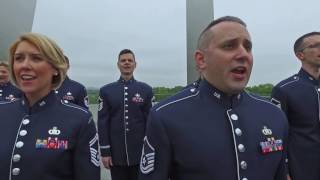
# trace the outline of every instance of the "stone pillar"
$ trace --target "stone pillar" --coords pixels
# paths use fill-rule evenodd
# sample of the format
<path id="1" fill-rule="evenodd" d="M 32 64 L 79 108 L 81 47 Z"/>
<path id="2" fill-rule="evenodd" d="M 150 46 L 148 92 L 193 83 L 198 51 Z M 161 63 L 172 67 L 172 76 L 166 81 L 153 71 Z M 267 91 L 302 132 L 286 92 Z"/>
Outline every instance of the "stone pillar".
<path id="1" fill-rule="evenodd" d="M 188 84 L 192 82 L 198 78 L 199 76 L 198 72 L 196 71 L 194 57 L 194 52 L 196 48 L 198 37 L 201 32 L 213 19 L 213 0 L 187 0 L 186 2 L 187 18 L 186 16 L 187 24 L 187 78 L 187 82 Z"/>
<path id="2" fill-rule="evenodd" d="M 0 33 L 0 59 L 6 59 L 8 56 L 8 51 L 9 47 L 14 40 L 22 33 L 31 31 L 33 22 L 36 4 L 36 0 L 0 0 L 0 20 L 1 24 Z"/>

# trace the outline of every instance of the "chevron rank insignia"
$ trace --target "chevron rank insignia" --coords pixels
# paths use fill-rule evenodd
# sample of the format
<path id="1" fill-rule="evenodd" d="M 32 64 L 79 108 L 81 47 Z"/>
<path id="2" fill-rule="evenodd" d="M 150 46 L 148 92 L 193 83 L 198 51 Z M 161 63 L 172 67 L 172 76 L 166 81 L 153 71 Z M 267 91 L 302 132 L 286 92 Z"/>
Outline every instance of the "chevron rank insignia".
<path id="1" fill-rule="evenodd" d="M 271 102 L 277 106 L 277 107 L 281 109 L 281 102 L 274 98 L 273 99 L 272 97 Z"/>
<path id="2" fill-rule="evenodd" d="M 99 95 L 98 102 L 98 111 L 101 111 L 103 108 L 103 100 Z"/>
<path id="3" fill-rule="evenodd" d="M 90 140 L 89 145 L 91 157 L 91 161 L 95 166 L 99 167 L 100 165 L 100 155 L 98 149 L 98 134 L 96 133 L 94 137 Z"/>
<path id="4" fill-rule="evenodd" d="M 151 145 L 148 140 L 146 136 L 144 139 L 144 144 L 143 146 L 141 159 L 140 166 L 140 170 L 143 174 L 147 174 L 151 173 L 154 169 L 155 159 L 155 150 Z"/>

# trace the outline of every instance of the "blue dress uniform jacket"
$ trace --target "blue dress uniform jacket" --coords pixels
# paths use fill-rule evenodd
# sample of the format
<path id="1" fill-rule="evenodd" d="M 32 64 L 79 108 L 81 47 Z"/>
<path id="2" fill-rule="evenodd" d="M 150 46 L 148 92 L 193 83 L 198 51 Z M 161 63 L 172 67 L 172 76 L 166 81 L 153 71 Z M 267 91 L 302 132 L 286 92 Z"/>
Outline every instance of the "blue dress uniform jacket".
<path id="1" fill-rule="evenodd" d="M 3 180 L 100 180 L 100 163 L 98 149 L 98 137 L 94 123 L 90 112 L 78 106 L 71 104 L 62 102 L 52 91 L 49 95 L 39 101 L 32 107 L 28 107 L 27 102 L 24 98 L 13 102 L 4 102 L 0 103 L 0 112 L 1 116 L 0 125 L 1 129 L 0 134 L 1 149 L 0 147 L 0 179 Z"/>
<path id="2" fill-rule="evenodd" d="M 283 112 L 278 108 L 268 101 L 244 92 L 230 97 L 226 95 L 209 84 L 206 80 L 202 80 L 198 89 L 194 88 L 184 90 L 165 101 L 159 103 L 151 109 L 147 125 L 146 135 L 144 143 L 140 166 L 140 180 L 185 180 L 284 180 L 286 176 L 285 165 L 285 155 L 284 146 L 287 134 L 287 121 Z"/>
<path id="3" fill-rule="evenodd" d="M 12 101 L 16 99 L 21 98 L 22 94 L 20 90 L 14 86 L 9 82 L 1 85 L 0 86 L 0 101 Z"/>
<path id="4" fill-rule="evenodd" d="M 71 103 L 76 104 L 87 109 L 88 109 L 89 102 L 86 89 L 82 84 L 76 81 L 72 80 L 67 76 L 61 85 L 56 91 L 56 92 L 61 99 L 66 100 Z"/>
<path id="5" fill-rule="evenodd" d="M 320 113 L 319 111 L 320 107 L 320 88 L 319 80 L 315 80 L 305 71 L 301 69 L 298 74 L 292 76 L 275 86 L 272 92 L 272 101 L 281 107 L 286 114 L 289 122 L 289 138 L 288 147 L 289 169 L 291 177 L 295 180 L 320 180 L 320 125 L 319 121 Z"/>
<path id="6" fill-rule="evenodd" d="M 140 163 L 141 151 L 143 143 L 143 138 L 145 134 L 145 127 L 148 114 L 152 104 L 152 99 L 153 95 L 152 88 L 148 85 L 142 82 L 136 81 L 133 77 L 130 81 L 126 81 L 121 78 L 119 80 L 113 83 L 103 86 L 100 90 L 98 120 L 98 131 L 99 133 L 101 156 L 111 156 L 114 165 L 127 166 L 136 165 Z"/>
<path id="7" fill-rule="evenodd" d="M 201 78 L 200 76 L 197 80 L 189 84 L 182 89 L 194 88 L 198 88 L 199 85 L 202 79 Z"/>

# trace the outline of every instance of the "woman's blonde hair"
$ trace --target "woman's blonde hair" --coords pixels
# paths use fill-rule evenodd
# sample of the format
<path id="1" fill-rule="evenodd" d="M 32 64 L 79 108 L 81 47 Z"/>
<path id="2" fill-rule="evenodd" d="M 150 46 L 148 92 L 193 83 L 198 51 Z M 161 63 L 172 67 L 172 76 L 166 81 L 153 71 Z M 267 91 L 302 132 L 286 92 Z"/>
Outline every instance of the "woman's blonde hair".
<path id="1" fill-rule="evenodd" d="M 27 42 L 31 44 L 37 48 L 46 58 L 49 64 L 51 64 L 58 72 L 58 74 L 53 76 L 52 81 L 52 88 L 54 89 L 59 87 L 65 78 L 67 70 L 67 66 L 65 58 L 62 49 L 51 39 L 44 35 L 36 33 L 27 33 L 18 37 L 18 38 L 11 46 L 9 52 L 9 65 L 10 75 L 13 83 L 17 85 L 16 77 L 15 77 L 13 69 L 14 57 L 14 55 L 18 46 L 21 42 Z"/>

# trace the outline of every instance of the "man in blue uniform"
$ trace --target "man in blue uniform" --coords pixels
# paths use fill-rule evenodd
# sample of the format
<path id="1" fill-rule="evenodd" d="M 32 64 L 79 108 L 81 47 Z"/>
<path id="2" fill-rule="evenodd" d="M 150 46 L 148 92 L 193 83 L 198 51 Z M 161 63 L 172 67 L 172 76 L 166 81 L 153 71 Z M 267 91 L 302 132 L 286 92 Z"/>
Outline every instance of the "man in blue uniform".
<path id="1" fill-rule="evenodd" d="M 89 102 L 86 89 L 82 84 L 69 78 L 67 75 L 65 79 L 59 88 L 55 91 L 56 93 L 61 99 L 66 100 L 71 103 L 76 104 L 87 109 L 88 109 Z M 67 63 L 69 69 L 70 66 L 68 57 L 66 56 L 65 55 L 65 59 Z"/>
<path id="2" fill-rule="evenodd" d="M 256 96 L 246 93 L 244 89 L 249 79 L 253 62 L 252 51 L 252 44 L 250 36 L 243 21 L 236 17 L 226 16 L 213 21 L 204 29 L 199 38 L 195 58 L 196 62 L 202 73 L 203 77 L 198 88 L 186 89 L 153 107 L 149 115 L 140 166 L 140 180 L 253 180 L 282 180 L 286 179 L 285 162 L 285 148 L 287 129 L 286 117 L 282 111 L 270 102 Z"/>
<path id="3" fill-rule="evenodd" d="M 0 61 L 0 101 L 12 101 L 18 98 L 21 98 L 21 91 L 10 83 L 9 78 L 9 68 L 7 63 L 3 61 Z"/>
<path id="4" fill-rule="evenodd" d="M 289 169 L 290 175 L 293 180 L 320 180 L 320 174 L 320 114 L 319 110 L 320 104 L 320 86 L 319 82 L 320 68 L 320 32 L 311 32 L 299 37 L 294 44 L 294 51 L 297 58 L 301 61 L 302 67 L 298 73 L 282 81 L 272 89 L 272 101 L 280 107 L 286 113 L 289 123 L 289 140 L 288 147 Z"/>
<path id="5" fill-rule="evenodd" d="M 105 85 L 100 89 L 98 119 L 98 128 L 101 154 L 102 156 L 102 162 L 107 169 L 111 169 L 111 174 L 112 180 L 136 180 L 138 177 L 140 157 L 145 131 L 145 126 L 150 107 L 151 109 L 153 95 L 151 87 L 145 83 L 135 80 L 133 76 L 134 69 L 136 68 L 136 62 L 134 54 L 130 49 L 124 49 L 119 53 L 118 60 L 118 65 L 121 75 L 119 80 L 110 84 Z"/>

